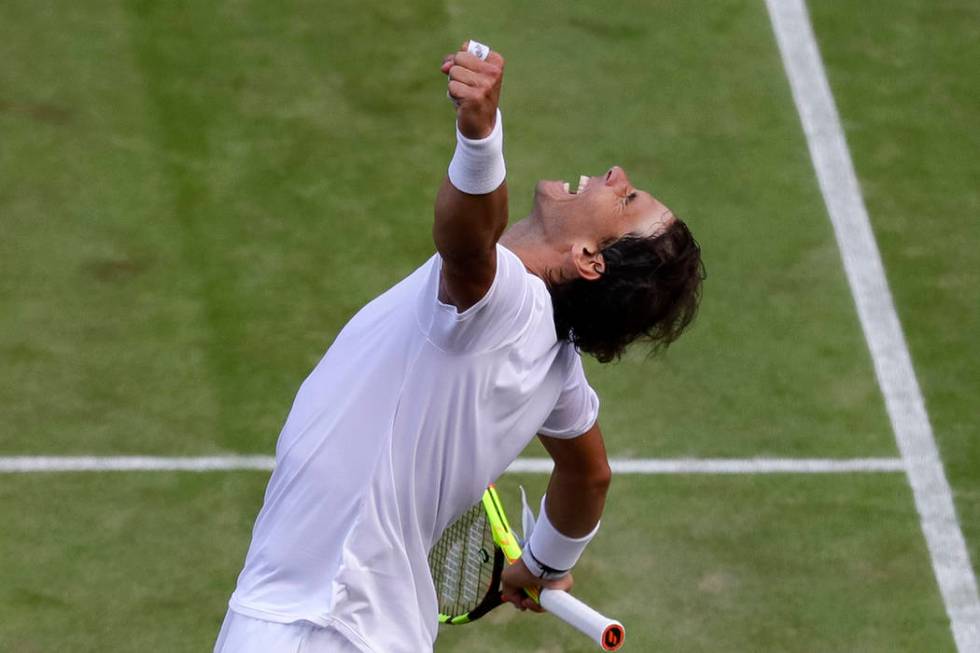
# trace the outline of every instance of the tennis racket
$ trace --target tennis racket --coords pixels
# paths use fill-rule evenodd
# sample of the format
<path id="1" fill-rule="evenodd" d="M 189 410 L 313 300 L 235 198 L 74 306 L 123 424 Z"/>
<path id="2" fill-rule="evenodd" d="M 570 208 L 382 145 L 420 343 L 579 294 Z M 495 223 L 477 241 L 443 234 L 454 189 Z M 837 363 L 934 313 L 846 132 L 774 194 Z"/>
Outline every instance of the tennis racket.
<path id="1" fill-rule="evenodd" d="M 521 548 L 508 522 L 495 486 L 491 484 L 484 493 L 483 498 L 447 528 L 428 556 L 438 598 L 440 623 L 455 625 L 472 622 L 503 603 L 500 592 L 500 580 L 504 567 L 520 558 Z M 623 645 L 625 634 L 622 624 L 604 616 L 566 592 L 558 590 L 544 589 L 539 594 L 533 590 L 525 591 L 546 610 L 590 637 L 605 651 L 616 651 Z"/>

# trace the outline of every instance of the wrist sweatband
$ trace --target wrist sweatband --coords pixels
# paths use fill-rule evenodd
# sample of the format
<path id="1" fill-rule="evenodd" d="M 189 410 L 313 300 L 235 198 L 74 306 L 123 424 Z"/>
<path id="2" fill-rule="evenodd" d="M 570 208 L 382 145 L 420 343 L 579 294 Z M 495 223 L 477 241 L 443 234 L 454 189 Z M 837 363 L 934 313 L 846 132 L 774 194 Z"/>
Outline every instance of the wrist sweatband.
<path id="1" fill-rule="evenodd" d="M 482 139 L 469 139 L 461 134 L 457 125 L 456 129 L 457 143 L 456 149 L 448 170 L 449 179 L 453 186 L 464 193 L 479 195 L 490 193 L 497 189 L 504 181 L 506 174 L 505 164 L 503 156 L 503 139 L 502 116 L 498 108 L 494 127 L 490 135 Z"/>
<path id="2" fill-rule="evenodd" d="M 540 578 L 549 579 L 559 578 L 567 574 L 576 563 L 586 547 L 598 531 L 599 522 L 591 532 L 581 538 L 571 538 L 559 532 L 549 521 L 545 507 L 545 498 L 542 497 L 540 512 L 530 537 L 526 543 L 521 558 L 532 574 Z"/>

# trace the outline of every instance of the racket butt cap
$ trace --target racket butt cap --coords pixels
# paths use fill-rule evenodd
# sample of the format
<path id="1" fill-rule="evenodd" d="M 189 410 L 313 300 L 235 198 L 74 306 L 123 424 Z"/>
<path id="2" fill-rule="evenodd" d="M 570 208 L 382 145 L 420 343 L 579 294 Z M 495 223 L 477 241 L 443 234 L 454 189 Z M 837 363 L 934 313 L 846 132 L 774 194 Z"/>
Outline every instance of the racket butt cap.
<path id="1" fill-rule="evenodd" d="M 623 625 L 617 622 L 613 622 L 606 626 L 601 635 L 601 640 L 602 649 L 606 651 L 616 651 L 621 648 L 625 639 L 625 631 Z"/>

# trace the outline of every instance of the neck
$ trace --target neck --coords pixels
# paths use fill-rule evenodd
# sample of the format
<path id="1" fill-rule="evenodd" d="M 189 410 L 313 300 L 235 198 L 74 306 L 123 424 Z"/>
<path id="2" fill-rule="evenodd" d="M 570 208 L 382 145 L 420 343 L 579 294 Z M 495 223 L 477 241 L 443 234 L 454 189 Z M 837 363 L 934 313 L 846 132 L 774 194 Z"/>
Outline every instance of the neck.
<path id="1" fill-rule="evenodd" d="M 559 269 L 562 263 L 560 250 L 548 241 L 547 235 L 541 227 L 540 221 L 534 219 L 530 216 L 510 226 L 499 240 L 500 244 L 508 248 L 518 256 L 528 271 L 548 282 L 550 273 L 553 277 L 555 271 Z"/>

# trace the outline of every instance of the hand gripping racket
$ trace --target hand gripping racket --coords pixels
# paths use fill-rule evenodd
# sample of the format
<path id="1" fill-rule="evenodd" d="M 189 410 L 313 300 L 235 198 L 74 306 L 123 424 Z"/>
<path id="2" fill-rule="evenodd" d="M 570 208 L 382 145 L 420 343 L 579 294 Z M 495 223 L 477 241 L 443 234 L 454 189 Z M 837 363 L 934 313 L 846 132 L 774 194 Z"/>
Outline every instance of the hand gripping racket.
<path id="1" fill-rule="evenodd" d="M 503 603 L 500 593 L 500 579 L 505 565 L 515 562 L 521 555 L 520 546 L 508 522 L 495 487 L 491 484 L 484 493 L 482 501 L 471 508 L 447 528 L 428 556 L 438 598 L 440 623 L 454 625 L 472 622 Z M 624 642 L 625 632 L 621 623 L 604 616 L 566 592 L 558 590 L 544 589 L 539 594 L 533 590 L 525 591 L 546 610 L 587 635 L 605 651 L 617 651 Z"/>

